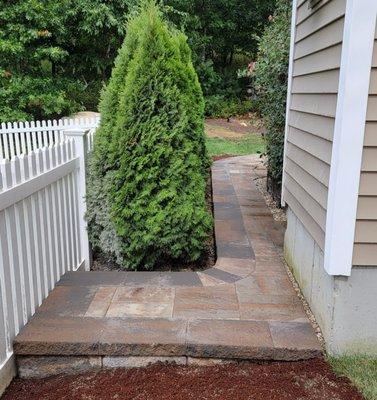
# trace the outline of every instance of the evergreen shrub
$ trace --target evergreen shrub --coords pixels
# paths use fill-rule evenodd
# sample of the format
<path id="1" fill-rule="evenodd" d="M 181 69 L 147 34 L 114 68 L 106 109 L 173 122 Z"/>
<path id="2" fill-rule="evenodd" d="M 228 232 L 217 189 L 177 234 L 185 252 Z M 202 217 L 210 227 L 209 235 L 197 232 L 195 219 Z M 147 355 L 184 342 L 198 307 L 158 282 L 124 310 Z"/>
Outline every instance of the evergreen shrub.
<path id="1" fill-rule="evenodd" d="M 93 246 L 125 269 L 151 268 L 168 260 L 194 261 L 200 257 L 212 225 L 212 218 L 207 209 L 205 195 L 209 163 L 204 141 L 204 101 L 198 79 L 192 64 L 190 50 L 185 36 L 164 20 L 159 8 L 154 1 L 147 0 L 133 13 L 128 22 L 126 38 L 117 58 L 109 83 L 103 93 L 100 105 L 101 124 L 96 134 L 93 152 L 89 160 L 88 192 L 87 196 L 89 235 Z"/>
<path id="2" fill-rule="evenodd" d="M 259 96 L 259 107 L 266 126 L 266 150 L 268 158 L 268 174 L 269 188 L 277 198 L 280 194 L 283 163 L 285 120 L 289 55 L 291 12 L 292 3 L 291 0 L 277 0 L 276 10 L 259 42 L 259 49 L 255 72 L 255 82 Z"/>

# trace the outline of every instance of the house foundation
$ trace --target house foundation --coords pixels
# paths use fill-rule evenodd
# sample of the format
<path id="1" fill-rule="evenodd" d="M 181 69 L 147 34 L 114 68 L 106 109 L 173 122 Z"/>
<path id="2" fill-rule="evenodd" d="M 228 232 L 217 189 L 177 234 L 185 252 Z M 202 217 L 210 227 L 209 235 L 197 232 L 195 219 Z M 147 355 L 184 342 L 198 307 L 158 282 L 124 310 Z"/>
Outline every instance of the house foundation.
<path id="1" fill-rule="evenodd" d="M 376 299 L 377 277 L 377 267 L 353 267 L 351 277 L 341 276 L 331 276 L 325 272 L 323 252 L 291 209 L 287 207 L 287 226 L 284 249 L 285 258 L 313 312 L 325 338 L 327 351 L 331 354 L 362 353 L 377 355 L 377 303 Z"/>

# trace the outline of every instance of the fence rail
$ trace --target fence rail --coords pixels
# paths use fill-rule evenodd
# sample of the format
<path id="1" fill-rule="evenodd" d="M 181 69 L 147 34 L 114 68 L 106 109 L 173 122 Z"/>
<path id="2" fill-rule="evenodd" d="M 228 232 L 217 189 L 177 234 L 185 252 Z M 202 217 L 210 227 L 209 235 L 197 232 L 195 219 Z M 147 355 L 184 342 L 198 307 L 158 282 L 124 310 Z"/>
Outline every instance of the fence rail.
<path id="1" fill-rule="evenodd" d="M 93 145 L 94 128 L 66 124 L 59 132 L 60 138 L 47 146 L 13 156 L 10 160 L 4 159 L 0 160 L 0 391 L 3 376 L 14 364 L 12 357 L 12 343 L 14 338 L 53 288 L 62 275 L 68 271 L 89 268 L 89 245 L 85 220 L 86 206 L 85 157 Z M 23 131 L 29 135 L 31 131 Z"/>
<path id="2" fill-rule="evenodd" d="M 98 116 L 93 118 L 86 118 L 66 119 L 39 121 L 2 123 L 0 127 L 0 159 L 9 159 L 17 155 L 26 154 L 37 149 L 52 145 L 58 143 L 64 139 L 64 130 L 77 128 L 95 130 L 99 123 L 100 119 Z"/>

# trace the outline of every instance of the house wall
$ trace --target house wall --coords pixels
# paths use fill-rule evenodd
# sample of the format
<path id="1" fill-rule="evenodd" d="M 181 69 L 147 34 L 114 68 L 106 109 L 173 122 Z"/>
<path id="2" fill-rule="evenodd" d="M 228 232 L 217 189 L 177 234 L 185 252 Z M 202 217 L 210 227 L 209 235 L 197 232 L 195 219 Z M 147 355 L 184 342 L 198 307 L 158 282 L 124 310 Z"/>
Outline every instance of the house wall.
<path id="1" fill-rule="evenodd" d="M 346 0 L 322 0 L 314 10 L 308 9 L 308 1 L 298 0 L 291 92 L 286 139 L 283 194 L 287 209 L 287 229 L 285 237 L 285 258 L 290 267 L 322 330 L 329 354 L 358 353 L 377 354 L 377 302 L 376 298 L 377 274 L 377 245 L 377 34 L 375 43 L 361 174 L 352 272 L 350 277 L 329 275 L 324 269 L 324 255 L 327 203 L 330 169 L 338 92 Z"/>
<path id="2" fill-rule="evenodd" d="M 354 266 L 377 266 L 377 31 L 376 29 L 373 57 L 370 83 L 370 87 L 366 123 L 363 154 L 361 170 L 357 217 L 355 233 L 355 241 L 353 257 L 353 262 Z"/>
<path id="3" fill-rule="evenodd" d="M 285 155 L 284 200 L 299 218 L 310 234 L 314 238 L 320 249 L 324 250 L 327 200 L 333 137 L 337 100 L 346 0 L 324 0 L 312 10 L 308 6 L 308 0 L 298 2 L 296 21 L 296 30 L 291 95 Z"/>
<path id="4" fill-rule="evenodd" d="M 377 276 L 377 268 L 364 267 L 353 268 L 351 277 L 328 275 L 324 268 L 324 254 L 301 221 L 289 207 L 287 213 L 287 229 L 285 237 L 285 253 L 286 261 L 292 269 L 296 279 L 316 318 L 325 339 L 327 351 L 331 354 L 354 353 L 365 353 L 371 355 L 377 355 L 377 303 L 376 298 Z"/>

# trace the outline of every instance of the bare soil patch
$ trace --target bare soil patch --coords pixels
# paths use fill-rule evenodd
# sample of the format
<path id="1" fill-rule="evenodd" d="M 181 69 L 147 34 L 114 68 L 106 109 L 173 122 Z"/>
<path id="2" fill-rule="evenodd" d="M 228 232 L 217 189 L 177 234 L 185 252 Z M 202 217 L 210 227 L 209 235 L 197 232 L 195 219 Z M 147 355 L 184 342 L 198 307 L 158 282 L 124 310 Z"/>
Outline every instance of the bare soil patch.
<path id="1" fill-rule="evenodd" d="M 124 400 L 265 400 L 363 400 L 363 398 L 347 379 L 338 377 L 333 373 L 330 366 L 324 360 L 315 359 L 301 362 L 276 362 L 261 364 L 252 363 L 219 365 L 208 367 L 183 366 L 160 364 L 152 365 L 146 368 L 105 370 L 99 372 L 73 376 L 58 376 L 40 380 L 36 379 L 23 380 L 15 379 L 4 395 L 3 400 L 109 400 L 113 399 Z"/>
<path id="2" fill-rule="evenodd" d="M 254 113 L 250 113 L 249 115 L 243 117 L 226 119 L 208 118 L 205 121 L 205 132 L 208 137 L 215 137 L 229 139 L 238 139 L 242 138 L 251 133 L 259 135 L 263 135 L 265 131 L 265 128 L 261 119 L 258 115 Z"/>

